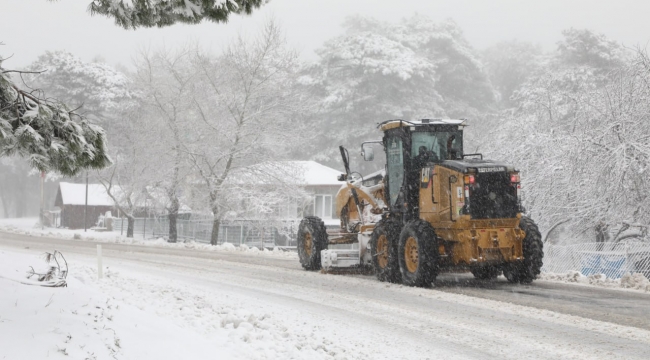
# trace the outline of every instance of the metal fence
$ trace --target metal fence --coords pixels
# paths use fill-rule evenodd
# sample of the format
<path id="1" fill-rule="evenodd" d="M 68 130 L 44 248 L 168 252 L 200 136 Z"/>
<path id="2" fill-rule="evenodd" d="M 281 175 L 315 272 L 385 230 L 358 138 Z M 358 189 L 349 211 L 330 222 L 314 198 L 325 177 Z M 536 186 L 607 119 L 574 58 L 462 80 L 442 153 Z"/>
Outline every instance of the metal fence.
<path id="1" fill-rule="evenodd" d="M 284 220 L 281 226 L 275 226 L 268 224 L 261 220 L 235 220 L 233 221 L 222 221 L 219 231 L 219 244 L 227 242 L 237 245 L 245 244 L 249 246 L 261 247 L 288 246 L 295 246 L 297 229 L 299 224 L 299 220 Z M 213 221 L 209 219 L 190 220 L 184 219 L 177 219 L 177 234 L 179 241 L 193 241 L 205 243 L 210 243 Z M 169 238 L 169 219 L 165 217 L 158 218 L 136 218 L 134 225 L 134 238 Z M 116 218 L 113 223 L 113 231 L 126 235 L 128 222 L 126 218 Z"/>
<path id="2" fill-rule="evenodd" d="M 136 218 L 134 222 L 134 238 L 143 238 L 150 239 L 155 237 L 154 233 L 154 229 L 152 225 L 155 219 L 151 218 Z M 126 236 L 127 232 L 128 220 L 125 218 L 113 218 L 113 232 L 116 232 L 122 235 Z"/>
<path id="3" fill-rule="evenodd" d="M 613 244 L 609 243 L 587 243 L 563 246 L 545 244 L 543 272 L 564 273 L 571 271 L 579 271 L 586 276 L 597 274 L 605 274 L 608 278 L 617 279 L 621 277 L 626 273 L 642 273 L 650 279 L 650 243 L 635 242 Z"/>

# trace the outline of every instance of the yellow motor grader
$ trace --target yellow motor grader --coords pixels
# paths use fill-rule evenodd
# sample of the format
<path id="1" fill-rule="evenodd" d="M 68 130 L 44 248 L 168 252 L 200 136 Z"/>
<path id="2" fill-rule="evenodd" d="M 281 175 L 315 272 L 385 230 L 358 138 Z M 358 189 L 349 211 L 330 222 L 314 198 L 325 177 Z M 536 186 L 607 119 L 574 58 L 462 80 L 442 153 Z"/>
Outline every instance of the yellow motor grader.
<path id="1" fill-rule="evenodd" d="M 515 283 L 531 283 L 541 271 L 543 255 L 541 236 L 536 224 L 529 218 L 522 215 L 523 210 L 519 200 L 520 176 L 518 170 L 501 162 L 484 160 L 481 154 L 464 154 L 463 149 L 463 130 L 466 125 L 464 120 L 423 119 L 418 121 L 388 120 L 378 125 L 384 136 L 381 141 L 364 142 L 361 147 L 363 159 L 370 161 L 374 159 L 373 143 L 382 144 L 386 157 L 385 170 L 368 177 L 353 176 L 349 167 L 349 155 L 344 148 L 340 147 L 346 172 L 338 178 L 345 183 L 336 197 L 336 208 L 341 220 L 341 229 L 334 233 L 328 233 L 321 219 L 312 216 L 302 219 L 298 232 L 297 240 L 300 262 L 305 269 L 312 270 L 371 266 L 379 280 L 402 283 L 412 286 L 429 286 L 441 271 L 470 271 L 478 279 L 494 279 L 502 272 L 508 281 Z"/>

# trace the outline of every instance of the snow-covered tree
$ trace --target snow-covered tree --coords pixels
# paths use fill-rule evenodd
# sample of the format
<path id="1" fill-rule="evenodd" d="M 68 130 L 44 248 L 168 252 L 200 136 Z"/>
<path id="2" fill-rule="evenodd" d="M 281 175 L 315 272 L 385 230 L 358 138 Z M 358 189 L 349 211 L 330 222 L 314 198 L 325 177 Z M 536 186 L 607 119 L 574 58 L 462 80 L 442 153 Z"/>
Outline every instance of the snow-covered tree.
<path id="1" fill-rule="evenodd" d="M 533 216 L 547 229 L 558 223 L 568 219 L 577 233 L 591 229 L 602 232 L 606 226 L 624 223 L 648 223 L 646 204 L 648 184 L 643 175 L 647 166 L 648 149 L 645 141 L 650 133 L 647 116 L 649 72 L 647 54 L 639 51 L 634 58 L 622 51 L 620 46 L 600 36 L 588 36 L 589 32 L 571 30 L 564 33 L 565 39 L 542 69 L 523 84 L 513 97 L 518 107 L 501 113 L 489 135 L 483 149 L 494 157 L 508 160 L 521 168 L 526 204 Z M 598 39 L 597 46 L 587 45 Z"/>
<path id="2" fill-rule="evenodd" d="M 307 110 L 310 101 L 305 94 L 299 91 L 297 72 L 300 66 L 296 52 L 288 47 L 276 23 L 270 21 L 261 33 L 252 39 L 239 38 L 217 57 L 196 51 L 192 61 L 198 72 L 196 93 L 192 111 L 197 117 L 188 132 L 191 140 L 185 143 L 188 155 L 195 172 L 206 190 L 205 196 L 214 218 L 211 239 L 213 245 L 217 244 L 220 225 L 226 214 L 236 209 L 244 201 L 250 211 L 254 204 L 268 209 L 288 199 L 279 198 L 275 195 L 290 192 L 278 190 L 290 180 L 294 180 L 292 192 L 296 192 L 295 180 L 299 177 L 299 169 L 290 169 L 275 160 L 285 157 L 291 146 L 302 142 L 305 129 L 299 116 Z M 264 171 L 254 171 L 259 163 L 264 163 Z M 269 213 L 261 210 L 257 214 Z"/>
<path id="3" fill-rule="evenodd" d="M 29 86 L 43 91 L 49 96 L 65 103 L 72 108 L 103 125 L 115 114 L 121 111 L 125 104 L 134 100 L 134 94 L 130 91 L 128 77 L 109 65 L 99 62 L 86 62 L 66 51 L 59 51 L 51 52 L 47 51 L 28 67 L 27 69 L 38 73 L 26 76 L 26 81 Z"/>
<path id="4" fill-rule="evenodd" d="M 123 120 L 114 122 L 111 127 L 111 132 L 117 134 L 113 139 L 110 151 L 113 161 L 113 165 L 96 173 L 97 180 L 106 188 L 107 193 L 114 201 L 116 206 L 127 219 L 127 237 L 133 237 L 134 225 L 137 212 L 143 208 L 147 195 L 145 190 L 148 185 L 156 183 L 154 176 L 158 173 L 153 170 L 159 164 L 151 159 L 156 159 L 157 155 L 151 144 L 158 140 L 150 134 L 149 125 L 145 118 L 144 109 L 136 101 L 129 106 L 119 108 L 119 118 Z"/>
<path id="5" fill-rule="evenodd" d="M 29 85 L 38 88 L 76 108 L 97 123 L 105 124 L 111 144 L 110 154 L 115 161 L 113 165 L 97 172 L 96 177 L 106 188 L 107 192 L 114 200 L 118 209 L 128 218 L 127 237 L 132 237 L 135 213 L 139 209 L 143 207 L 143 189 L 150 183 L 155 182 L 150 172 L 151 162 L 148 158 L 155 154 L 149 153 L 150 143 L 155 139 L 148 135 L 149 131 L 143 117 L 140 103 L 142 100 L 128 76 L 101 62 L 85 62 L 67 51 L 58 51 L 44 53 L 28 68 L 39 73 L 27 76 Z"/>
<path id="6" fill-rule="evenodd" d="M 299 117 L 311 105 L 308 96 L 302 92 L 298 81 L 300 65 L 296 51 L 288 47 L 276 23 L 270 22 L 260 34 L 250 39 L 239 37 L 219 55 L 204 52 L 195 45 L 172 51 L 162 51 L 142 54 L 137 62 L 136 81 L 145 100 L 147 131 L 155 135 L 147 151 L 156 151 L 158 161 L 152 170 L 162 181 L 156 185 L 166 189 L 169 200 L 168 211 L 171 219 L 180 204 L 180 194 L 184 188 L 185 197 L 193 199 L 193 209 L 198 210 L 204 209 L 213 214 L 214 222 L 211 242 L 217 245 L 221 221 L 233 214 L 240 216 L 254 208 L 259 215 L 269 214 L 268 210 L 284 201 L 273 194 L 295 192 L 298 169 L 288 169 L 276 160 L 284 158 L 292 145 L 303 142 L 306 131 Z M 266 170 L 252 177 L 255 166 L 262 163 Z M 287 183 L 292 183 L 293 190 L 279 191 Z M 174 232 L 170 227 L 170 239 Z"/>
<path id="7" fill-rule="evenodd" d="M 650 148 L 648 140 L 650 135 L 650 63 L 647 53 L 639 51 L 634 61 L 614 72 L 605 86 L 578 99 L 580 110 L 575 118 L 576 135 L 574 139 L 576 160 L 572 169 L 572 175 L 581 179 L 574 187 L 582 189 L 583 193 L 574 200 L 575 213 L 579 218 L 579 223 L 584 227 L 595 228 L 599 221 L 608 224 L 635 223 L 650 224 L 650 205 L 648 201 L 650 186 L 646 175 L 650 162 Z"/>
<path id="8" fill-rule="evenodd" d="M 92 14 L 103 15 L 115 19 L 116 24 L 125 28 L 154 27 L 162 27 L 172 25 L 176 23 L 186 23 L 195 24 L 205 20 L 216 22 L 226 22 L 231 14 L 248 14 L 269 0 L 93 0 L 90 4 L 89 9 Z"/>
<path id="9" fill-rule="evenodd" d="M 394 24 L 361 17 L 350 18 L 343 24 L 346 30 L 344 34 L 328 41 L 318 52 L 320 59 L 306 74 L 304 81 L 314 87 L 314 92 L 322 98 L 322 111 L 311 121 L 323 124 L 321 141 L 314 142 L 317 148 L 325 148 L 330 150 L 319 154 L 318 159 L 331 163 L 338 158 L 336 145 L 357 146 L 362 139 L 367 140 L 374 131 L 374 125 L 382 120 L 397 118 L 473 117 L 494 104 L 493 91 L 476 53 L 465 39 L 461 30 L 452 20 L 436 23 L 426 17 L 417 15 Z"/>
<path id="10" fill-rule="evenodd" d="M 187 135 L 195 124 L 193 120 L 196 116 L 193 108 L 197 94 L 196 89 L 198 75 L 191 62 L 190 48 L 183 48 L 175 51 L 163 50 L 156 52 L 142 52 L 136 61 L 136 70 L 134 77 L 141 94 L 143 103 L 147 109 L 143 123 L 149 135 L 147 143 L 149 154 L 153 154 L 149 159 L 156 159 L 156 166 L 151 169 L 152 173 L 151 178 L 158 179 L 152 186 L 164 189 L 168 201 L 165 201 L 169 220 L 169 242 L 176 242 L 177 238 L 176 222 L 180 206 L 180 197 L 183 185 L 189 171 L 186 153 L 184 147 L 187 140 Z"/>
<path id="11" fill-rule="evenodd" d="M 609 39 L 604 35 L 585 29 L 578 29 L 570 28 L 562 32 L 563 38 L 558 44 L 558 57 L 563 64 L 570 66 L 587 66 L 605 71 L 619 68 L 624 65 L 628 52 L 621 44 Z"/>

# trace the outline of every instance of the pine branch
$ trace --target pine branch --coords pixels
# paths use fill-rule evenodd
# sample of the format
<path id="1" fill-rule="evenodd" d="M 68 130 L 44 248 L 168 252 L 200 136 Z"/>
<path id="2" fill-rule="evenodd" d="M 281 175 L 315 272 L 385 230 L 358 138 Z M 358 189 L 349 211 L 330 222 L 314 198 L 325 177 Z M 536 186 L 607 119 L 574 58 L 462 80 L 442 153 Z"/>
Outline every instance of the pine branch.
<path id="1" fill-rule="evenodd" d="M 117 25 L 126 29 L 136 29 L 142 27 L 164 27 L 179 23 L 197 24 L 205 20 L 213 21 L 218 23 L 227 22 L 230 14 L 251 14 L 253 10 L 268 2 L 268 0 L 170 0 L 166 1 L 134 0 L 127 2 L 115 0 L 93 0 L 89 6 L 90 15 L 98 14 L 114 19 Z"/>
<path id="2" fill-rule="evenodd" d="M 106 141 L 103 128 L 88 123 L 76 110 L 69 110 L 66 105 L 57 101 L 37 96 L 33 93 L 41 94 L 39 90 L 25 91 L 16 86 L 6 74 L 13 72 L 21 74 L 29 72 L 2 69 L 0 61 L 0 156 L 16 154 L 28 158 L 32 167 L 42 171 L 56 171 L 62 174 L 71 176 L 86 168 L 102 168 L 111 163 L 105 148 Z"/>

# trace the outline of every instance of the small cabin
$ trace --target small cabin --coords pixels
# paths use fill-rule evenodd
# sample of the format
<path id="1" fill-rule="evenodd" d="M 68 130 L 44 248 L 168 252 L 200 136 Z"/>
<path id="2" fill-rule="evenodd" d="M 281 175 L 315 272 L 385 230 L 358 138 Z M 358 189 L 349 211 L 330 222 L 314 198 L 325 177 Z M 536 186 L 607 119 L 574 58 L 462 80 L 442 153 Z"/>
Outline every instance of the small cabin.
<path id="1" fill-rule="evenodd" d="M 115 203 L 107 193 L 105 187 L 101 184 L 88 184 L 87 203 L 86 209 L 86 184 L 60 182 L 54 205 L 61 209 L 60 220 L 60 227 L 72 229 L 83 229 L 85 219 L 85 227 L 90 228 L 97 223 L 99 216 L 104 214 L 109 211 L 115 212 Z"/>

